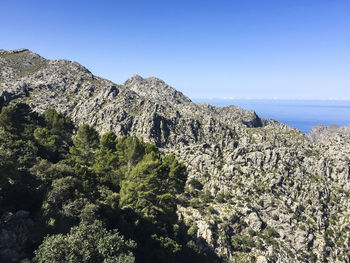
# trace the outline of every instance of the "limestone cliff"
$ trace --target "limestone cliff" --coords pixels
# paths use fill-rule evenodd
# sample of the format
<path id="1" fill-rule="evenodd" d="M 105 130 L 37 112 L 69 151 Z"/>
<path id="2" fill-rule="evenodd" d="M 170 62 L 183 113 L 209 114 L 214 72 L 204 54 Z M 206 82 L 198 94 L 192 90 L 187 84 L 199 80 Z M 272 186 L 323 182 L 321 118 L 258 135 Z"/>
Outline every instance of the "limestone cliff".
<path id="1" fill-rule="evenodd" d="M 111 129 L 119 135 L 137 135 L 160 146 L 164 152 L 173 152 L 188 166 L 189 176 L 185 192 L 181 198 L 183 203 L 178 208 L 178 216 L 191 228 L 191 233 L 197 237 L 199 243 L 204 239 L 213 251 L 225 260 L 235 262 L 350 262 L 350 137 L 348 132 L 327 131 L 327 137 L 324 129 L 316 129 L 308 135 L 272 120 L 264 120 L 251 111 L 247 111 L 235 106 L 220 108 L 205 104 L 195 104 L 190 99 L 155 77 L 145 78 L 135 75 L 121 85 L 96 76 L 78 63 L 65 60 L 47 60 L 28 50 L 11 51 L 0 50 L 0 95 L 9 102 L 24 101 L 40 112 L 48 108 L 53 108 L 70 116 L 76 124 L 88 123 L 95 126 L 100 133 Z"/>

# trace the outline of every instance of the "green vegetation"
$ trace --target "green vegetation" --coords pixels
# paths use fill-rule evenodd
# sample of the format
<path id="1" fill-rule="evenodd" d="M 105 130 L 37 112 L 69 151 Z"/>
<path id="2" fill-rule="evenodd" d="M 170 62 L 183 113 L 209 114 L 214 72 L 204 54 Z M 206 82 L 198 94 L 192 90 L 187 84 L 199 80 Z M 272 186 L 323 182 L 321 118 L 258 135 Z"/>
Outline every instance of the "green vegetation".
<path id="1" fill-rule="evenodd" d="M 101 221 L 96 221 L 90 224 L 83 222 L 78 226 L 72 227 L 69 233 L 65 235 L 59 234 L 46 237 L 43 242 L 35 253 L 36 254 L 35 261 L 38 262 L 92 262 L 134 262 L 135 258 L 132 251 L 136 246 L 135 242 L 129 240 L 125 241 L 123 237 L 116 231 L 109 231 L 104 228 Z"/>
<path id="2" fill-rule="evenodd" d="M 41 115 L 32 112 L 29 106 L 22 104 L 11 106 L 5 106 L 0 102 L 1 111 L 0 118 L 0 213 L 24 210 L 29 211 L 30 218 L 34 220 L 33 233 L 23 250 L 27 251 L 28 259 L 33 258 L 33 262 L 194 262 L 216 262 L 217 258 L 208 252 L 201 251 L 194 241 L 195 227 L 189 228 L 177 221 L 176 206 L 179 202 L 178 197 L 184 190 L 187 173 L 185 166 L 172 155 L 163 156 L 155 145 L 147 143 L 135 136 L 118 138 L 111 130 L 101 136 L 89 125 L 81 125 L 73 139 L 75 127 L 69 118 L 52 110 L 47 110 Z M 195 188 L 202 187 L 198 182 L 192 182 Z"/>
<path id="3" fill-rule="evenodd" d="M 251 236 L 247 235 L 235 234 L 237 235 L 232 236 L 231 240 L 232 246 L 235 251 L 246 252 L 250 252 L 253 247 L 255 247 L 255 244 L 254 240 Z"/>

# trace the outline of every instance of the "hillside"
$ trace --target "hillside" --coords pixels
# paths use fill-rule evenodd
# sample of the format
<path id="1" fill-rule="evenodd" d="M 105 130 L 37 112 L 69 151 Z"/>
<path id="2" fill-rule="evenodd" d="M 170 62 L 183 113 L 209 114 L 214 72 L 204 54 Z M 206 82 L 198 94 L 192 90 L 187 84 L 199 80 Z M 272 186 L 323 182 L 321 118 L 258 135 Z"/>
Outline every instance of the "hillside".
<path id="1" fill-rule="evenodd" d="M 78 63 L 65 60 L 47 60 L 27 49 L 11 51 L 0 50 L 0 95 L 6 103 L 25 102 L 40 114 L 50 107 L 70 117 L 76 125 L 91 124 L 101 134 L 112 129 L 117 136 L 135 135 L 155 144 L 165 153 L 174 153 L 176 157 L 184 162 L 189 173 L 184 192 L 180 197 L 181 203 L 177 208 L 178 218 L 189 227 L 194 238 L 203 251 L 212 251 L 224 261 L 241 262 L 350 262 L 350 256 L 350 137 L 348 132 L 315 130 L 308 135 L 272 120 L 262 119 L 253 112 L 233 106 L 221 108 L 205 104 L 196 104 L 184 95 L 155 77 L 145 78 L 136 75 L 120 85 L 96 76 Z"/>

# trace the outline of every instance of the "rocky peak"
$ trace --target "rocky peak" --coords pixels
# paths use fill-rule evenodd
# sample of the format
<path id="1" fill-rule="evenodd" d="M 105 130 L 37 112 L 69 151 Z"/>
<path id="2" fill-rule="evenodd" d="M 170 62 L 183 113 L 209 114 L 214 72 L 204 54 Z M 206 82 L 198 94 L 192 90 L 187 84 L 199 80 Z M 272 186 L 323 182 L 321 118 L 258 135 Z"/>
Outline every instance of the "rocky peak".
<path id="1" fill-rule="evenodd" d="M 23 61 L 26 59 L 28 60 L 38 58 L 44 59 L 39 55 L 27 49 L 21 48 L 23 49 L 10 50 L 6 50 L 0 49 L 0 54 L 2 55 L 3 59 L 4 57 L 10 60 L 15 60 L 15 58 L 19 59 Z M 7 58 L 6 56 L 7 54 Z"/>
<path id="2" fill-rule="evenodd" d="M 29 52 L 33 53 L 28 49 L 20 48 L 22 49 L 10 50 L 6 50 L 8 51 L 1 49 L 0 48 L 0 53 L 16 54 L 20 53 Z"/>
<path id="3" fill-rule="evenodd" d="M 162 80 L 155 77 L 144 78 L 138 75 L 134 75 L 124 83 L 127 88 L 146 98 L 157 102 L 161 101 L 165 104 L 186 104 L 191 103 L 191 100 L 180 92 L 175 89 L 167 84 Z"/>
<path id="4" fill-rule="evenodd" d="M 142 82 L 140 81 L 145 80 L 140 76 L 141 75 L 135 74 L 131 76 L 124 84 L 131 82 Z"/>
<path id="5" fill-rule="evenodd" d="M 19 49 L 17 50 L 12 50 L 6 51 L 4 50 L 0 51 L 0 79 L 6 79 L 17 80 L 22 77 L 29 75 L 36 71 L 42 67 L 47 63 L 46 59 L 35 53 L 34 53 L 27 49 Z"/>

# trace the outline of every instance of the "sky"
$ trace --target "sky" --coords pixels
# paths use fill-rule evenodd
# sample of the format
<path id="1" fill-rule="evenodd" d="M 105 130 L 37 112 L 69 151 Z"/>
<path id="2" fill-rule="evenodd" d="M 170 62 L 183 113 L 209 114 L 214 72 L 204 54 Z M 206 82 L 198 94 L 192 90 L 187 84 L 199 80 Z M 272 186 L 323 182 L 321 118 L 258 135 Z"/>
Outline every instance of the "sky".
<path id="1" fill-rule="evenodd" d="M 57 1 L 47 0 L 0 0 L 0 49 L 10 49 L 27 48 L 49 59 L 66 59 L 79 62 L 95 74 L 121 84 L 134 74 L 138 74 L 144 77 L 155 76 L 163 80 L 192 99 L 201 98 L 305 99 L 350 99 L 350 0 L 344 0 L 168 0 L 151 0 L 145 1 L 127 0 L 101 1 L 61 0 Z"/>

